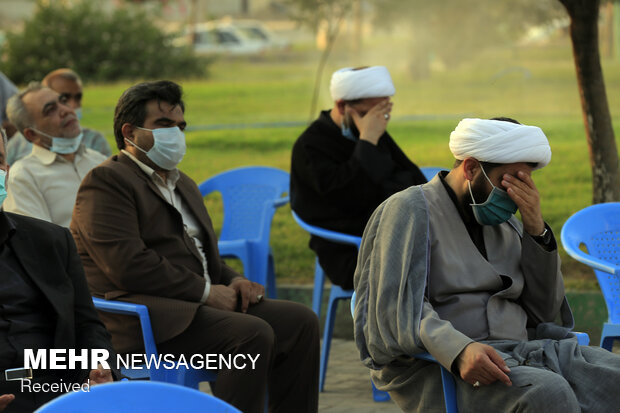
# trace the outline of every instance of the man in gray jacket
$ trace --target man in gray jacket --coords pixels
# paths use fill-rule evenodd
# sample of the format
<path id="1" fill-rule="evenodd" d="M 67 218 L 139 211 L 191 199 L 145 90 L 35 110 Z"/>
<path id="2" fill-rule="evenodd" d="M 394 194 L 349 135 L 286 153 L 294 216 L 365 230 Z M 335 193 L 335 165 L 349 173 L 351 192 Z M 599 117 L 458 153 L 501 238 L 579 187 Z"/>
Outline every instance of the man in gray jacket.
<path id="1" fill-rule="evenodd" d="M 459 411 L 598 412 L 613 411 L 620 402 L 617 386 L 620 381 L 620 357 L 599 348 L 579 346 L 570 330 L 574 323 L 565 297 L 556 240 L 541 214 L 539 194 L 532 178 L 532 171 L 543 167 L 551 160 L 551 151 L 545 134 L 537 127 L 522 125 L 508 117 L 491 120 L 463 119 L 450 136 L 450 148 L 456 159 L 455 167 L 449 173 L 442 172 L 427 184 L 403 191 L 386 200 L 374 213 L 365 229 L 354 282 L 358 297 L 355 310 L 355 336 L 362 360 L 372 371 L 373 380 L 379 389 L 389 391 L 396 403 L 405 411 L 442 411 L 439 371 L 437 366 L 410 356 L 427 351 L 456 376 Z M 514 217 L 518 208 L 522 222 Z"/>

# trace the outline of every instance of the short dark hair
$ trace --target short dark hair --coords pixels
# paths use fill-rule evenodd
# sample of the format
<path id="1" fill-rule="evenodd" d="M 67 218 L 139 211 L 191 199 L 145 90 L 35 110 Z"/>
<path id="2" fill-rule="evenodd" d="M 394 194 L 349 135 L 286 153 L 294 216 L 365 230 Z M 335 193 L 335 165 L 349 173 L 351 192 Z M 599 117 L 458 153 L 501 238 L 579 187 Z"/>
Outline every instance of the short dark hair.
<path id="1" fill-rule="evenodd" d="M 509 122 L 516 124 L 521 124 L 520 122 L 512 118 L 506 117 L 493 117 L 495 118 L 490 118 L 490 120 L 502 121 Z"/>
<path id="2" fill-rule="evenodd" d="M 121 96 L 115 108 L 114 121 L 114 132 L 118 150 L 125 149 L 125 143 L 122 131 L 123 124 L 128 123 L 133 125 L 143 127 L 146 116 L 146 104 L 152 100 L 157 100 L 158 103 L 163 101 L 173 106 L 179 105 L 184 113 L 184 103 L 182 99 L 182 87 L 172 81 L 162 80 L 161 81 L 145 82 L 135 85 L 126 90 Z"/>

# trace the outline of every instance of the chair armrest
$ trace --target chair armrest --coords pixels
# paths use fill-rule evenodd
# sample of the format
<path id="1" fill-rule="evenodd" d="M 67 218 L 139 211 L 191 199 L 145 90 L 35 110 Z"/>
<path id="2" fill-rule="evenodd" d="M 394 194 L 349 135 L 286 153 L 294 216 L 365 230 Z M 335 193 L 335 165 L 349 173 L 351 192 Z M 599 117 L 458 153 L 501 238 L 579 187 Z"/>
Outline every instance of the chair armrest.
<path id="1" fill-rule="evenodd" d="M 595 269 L 616 275 L 619 275 L 619 268 L 608 263 L 596 257 L 589 255 L 578 248 L 578 244 L 571 241 L 563 229 L 561 236 L 562 244 L 565 250 L 572 258 L 589 266 Z"/>
<path id="2" fill-rule="evenodd" d="M 145 305 L 118 301 L 108 300 L 92 297 L 95 308 L 101 311 L 112 313 L 137 316 L 140 322 L 142 331 L 144 344 L 147 355 L 153 354 L 152 355 L 157 356 L 158 354 L 152 329 L 148 309 Z"/>
<path id="3" fill-rule="evenodd" d="M 589 345 L 590 339 L 588 334 L 583 332 L 573 332 L 577 339 L 579 344 L 581 345 L 585 345 L 585 346 Z"/>
<path id="4" fill-rule="evenodd" d="M 290 198 L 287 194 L 287 196 L 274 200 L 273 203 L 274 207 L 278 208 L 279 207 L 283 206 L 290 202 Z"/>
<path id="5" fill-rule="evenodd" d="M 291 211 L 294 218 L 299 225 L 305 230 L 311 234 L 331 241 L 340 243 L 353 245 L 359 248 L 361 241 L 361 237 L 356 236 L 337 232 L 329 230 L 308 224 L 301 220 L 294 211 Z"/>
<path id="6" fill-rule="evenodd" d="M 420 353 L 412 355 L 414 358 L 423 360 L 439 364 L 437 360 L 429 353 Z"/>

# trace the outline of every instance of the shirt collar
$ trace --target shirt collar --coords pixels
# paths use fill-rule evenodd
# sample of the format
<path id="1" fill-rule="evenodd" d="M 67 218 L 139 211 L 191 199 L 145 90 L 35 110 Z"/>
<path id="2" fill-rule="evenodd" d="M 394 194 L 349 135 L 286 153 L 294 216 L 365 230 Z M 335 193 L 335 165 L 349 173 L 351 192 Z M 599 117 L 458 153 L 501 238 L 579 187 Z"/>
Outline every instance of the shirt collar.
<path id="1" fill-rule="evenodd" d="M 461 218 L 466 225 L 473 224 L 478 224 L 472 217 L 467 217 L 462 208 L 460 203 L 455 192 L 445 180 L 445 175 L 446 177 L 449 171 L 440 171 L 438 174 L 440 180 L 448 194 L 450 198 L 454 204 Z"/>
<path id="2" fill-rule="evenodd" d="M 66 159 L 56 153 L 51 151 L 48 149 L 38 145 L 33 144 L 32 155 L 39 159 L 43 165 L 50 165 L 57 160 L 62 160 L 66 161 Z M 84 144 L 80 144 L 75 154 L 80 156 L 83 155 L 86 149 Z"/>
<path id="3" fill-rule="evenodd" d="M 152 168 L 139 160 L 135 156 L 125 149 L 122 149 L 121 152 L 127 156 L 148 176 L 157 184 L 168 186 L 175 188 L 176 184 L 180 177 L 178 169 L 176 168 L 172 170 L 168 171 L 166 183 L 163 178 Z"/>

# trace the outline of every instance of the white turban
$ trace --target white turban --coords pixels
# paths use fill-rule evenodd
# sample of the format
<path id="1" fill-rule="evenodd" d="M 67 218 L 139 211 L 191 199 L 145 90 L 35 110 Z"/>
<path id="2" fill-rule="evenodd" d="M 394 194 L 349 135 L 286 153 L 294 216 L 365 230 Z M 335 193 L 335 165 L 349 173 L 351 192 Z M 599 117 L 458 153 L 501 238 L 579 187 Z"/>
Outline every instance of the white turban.
<path id="1" fill-rule="evenodd" d="M 334 72 L 331 79 L 330 90 L 332 98 L 335 101 L 342 99 L 347 100 L 353 100 L 367 98 L 393 96 L 396 92 L 388 70 L 383 66 L 372 66 L 362 69 L 344 68 Z"/>
<path id="2" fill-rule="evenodd" d="M 551 159 L 551 150 L 546 136 L 540 128 L 533 126 L 523 125 L 505 121 L 466 118 L 460 122 L 450 136 L 449 148 L 457 160 L 462 160 L 469 156 L 483 162 L 506 164 L 520 162 L 533 162 L 537 163 L 536 169 L 540 169 L 548 164 Z"/>

